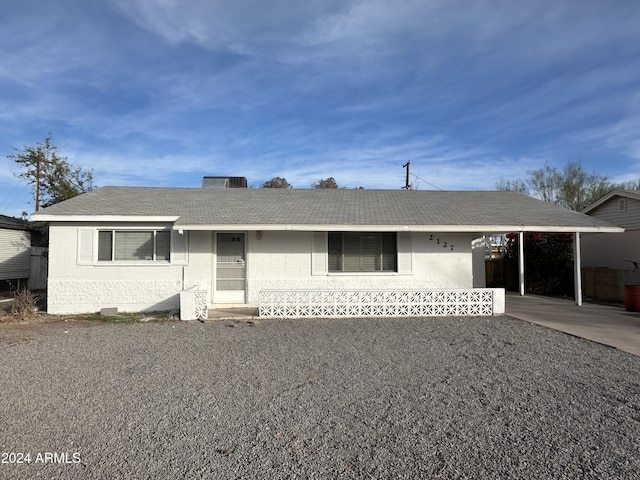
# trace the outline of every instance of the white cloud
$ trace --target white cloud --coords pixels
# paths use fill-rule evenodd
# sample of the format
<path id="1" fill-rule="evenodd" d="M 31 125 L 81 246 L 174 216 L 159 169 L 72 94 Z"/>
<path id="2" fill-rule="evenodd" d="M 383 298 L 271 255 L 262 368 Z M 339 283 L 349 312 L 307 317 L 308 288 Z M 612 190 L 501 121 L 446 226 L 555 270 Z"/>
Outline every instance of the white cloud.
<path id="1" fill-rule="evenodd" d="M 242 54 L 251 54 L 257 51 L 264 51 L 265 47 L 284 44 L 304 31 L 325 15 L 329 15 L 348 7 L 349 3 L 341 0 L 324 1 L 318 0 L 311 0 L 303 2 L 292 2 L 284 0 L 275 0 L 267 3 L 259 0 L 248 0 L 229 2 L 222 0 L 194 0 L 187 2 L 178 2 L 171 0 L 111 0 L 117 9 L 138 25 L 158 35 L 170 43 L 189 42 L 214 50 L 225 50 Z"/>
<path id="2" fill-rule="evenodd" d="M 500 177 L 519 178 L 536 164 L 600 155 L 617 176 L 639 171 L 633 160 L 640 158 L 638 103 L 640 77 L 635 60 L 640 52 L 637 30 L 640 4 L 623 0 L 614 7 L 597 1 L 515 2 L 508 0 L 401 0 L 262 1 L 258 0 L 113 0 L 109 3 L 64 0 L 42 3 L 38 9 L 11 7 L 0 20 L 0 146 L 31 144 L 52 131 L 72 162 L 95 169 L 98 184 L 169 184 L 173 181 L 198 185 L 201 174 L 245 174 L 253 183 L 281 175 L 300 188 L 331 175 L 344 185 L 395 188 L 405 182 L 401 165 L 410 159 L 413 173 L 442 188 L 491 188 Z M 30 22 L 34 14 L 47 22 Z"/>

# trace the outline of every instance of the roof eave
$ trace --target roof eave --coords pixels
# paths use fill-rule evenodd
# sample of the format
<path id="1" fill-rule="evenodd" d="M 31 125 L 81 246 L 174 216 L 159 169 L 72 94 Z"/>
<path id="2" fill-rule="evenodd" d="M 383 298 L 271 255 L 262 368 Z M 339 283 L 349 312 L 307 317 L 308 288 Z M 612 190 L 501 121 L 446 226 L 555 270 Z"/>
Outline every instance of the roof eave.
<path id="1" fill-rule="evenodd" d="M 174 223 L 180 216 L 145 216 L 123 215 L 65 215 L 39 214 L 35 213 L 31 217 L 33 221 L 52 222 L 163 222 Z"/>
<path id="2" fill-rule="evenodd" d="M 380 225 L 372 224 L 362 225 L 326 224 L 182 224 L 178 223 L 173 226 L 173 230 L 188 231 L 357 231 L 397 232 L 401 231 L 414 232 L 439 232 L 462 233 L 499 233 L 520 231 L 535 232 L 558 233 L 623 233 L 625 228 L 612 226 L 562 226 L 528 225 Z"/>

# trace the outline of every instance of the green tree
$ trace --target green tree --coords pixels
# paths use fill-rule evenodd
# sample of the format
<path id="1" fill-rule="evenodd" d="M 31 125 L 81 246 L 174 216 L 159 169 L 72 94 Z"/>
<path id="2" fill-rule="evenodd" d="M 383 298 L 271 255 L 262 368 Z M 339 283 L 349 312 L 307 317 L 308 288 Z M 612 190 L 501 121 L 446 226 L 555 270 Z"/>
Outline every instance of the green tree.
<path id="1" fill-rule="evenodd" d="M 333 177 L 330 177 L 326 179 L 321 179 L 317 181 L 312 184 L 312 188 L 317 189 L 339 189 L 338 185 L 336 181 Z"/>
<path id="2" fill-rule="evenodd" d="M 292 188 L 292 186 L 285 178 L 281 177 L 275 177 L 270 180 L 264 182 L 261 186 L 261 188 Z"/>
<path id="3" fill-rule="evenodd" d="M 496 190 L 515 191 L 526 194 L 539 199 L 574 210 L 579 211 L 594 202 L 616 186 L 605 176 L 601 176 L 594 173 L 589 174 L 583 168 L 580 161 L 571 161 L 566 164 L 562 170 L 546 165 L 542 168 L 528 171 L 526 179 L 516 180 L 506 180 L 502 179 L 496 183 Z"/>
<path id="4" fill-rule="evenodd" d="M 69 163 L 67 158 L 59 155 L 57 146 L 52 145 L 52 136 L 50 133 L 44 141 L 37 142 L 35 146 L 24 146 L 23 150 L 14 149 L 15 153 L 8 155 L 18 166 L 20 170 L 13 173 L 16 177 L 25 179 L 33 189 L 35 202 L 35 211 L 39 210 L 41 206 L 46 207 L 94 189 L 92 170 L 85 170 Z"/>

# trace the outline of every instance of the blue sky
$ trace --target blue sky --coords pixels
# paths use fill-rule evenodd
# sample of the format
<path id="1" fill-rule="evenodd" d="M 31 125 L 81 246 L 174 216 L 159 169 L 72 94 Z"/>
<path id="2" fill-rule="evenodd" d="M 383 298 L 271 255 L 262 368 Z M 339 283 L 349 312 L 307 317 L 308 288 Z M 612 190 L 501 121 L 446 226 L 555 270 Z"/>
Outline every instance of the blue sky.
<path id="1" fill-rule="evenodd" d="M 411 161 L 412 184 L 418 189 L 491 190 L 499 179 L 524 179 L 528 170 L 548 164 L 561 167 L 569 160 L 581 160 L 585 169 L 618 182 L 640 179 L 640 1 L 492 0 L 304 0 L 6 0 L 0 16 L 0 213 L 15 215 L 34 209 L 29 187 L 13 176 L 12 148 L 33 145 L 52 132 L 53 142 L 72 163 L 94 171 L 96 185 L 199 186 L 203 175 L 245 175 L 252 186 L 279 175 L 300 189 L 317 180 L 333 175 L 341 187 L 396 188 L 404 186 L 404 163 Z"/>

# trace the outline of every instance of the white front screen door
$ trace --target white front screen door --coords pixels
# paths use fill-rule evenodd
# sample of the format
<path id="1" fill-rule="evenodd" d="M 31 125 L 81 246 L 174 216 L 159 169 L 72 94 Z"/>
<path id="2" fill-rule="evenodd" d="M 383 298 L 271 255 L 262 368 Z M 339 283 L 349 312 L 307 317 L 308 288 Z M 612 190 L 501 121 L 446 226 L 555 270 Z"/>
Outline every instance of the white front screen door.
<path id="1" fill-rule="evenodd" d="M 245 253 L 245 233 L 218 233 L 216 238 L 217 250 L 216 275 L 216 291 L 214 299 L 214 303 L 245 303 L 245 288 L 246 276 Z"/>

